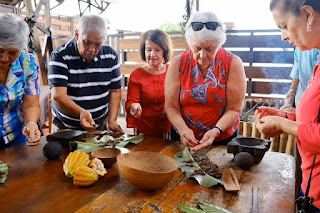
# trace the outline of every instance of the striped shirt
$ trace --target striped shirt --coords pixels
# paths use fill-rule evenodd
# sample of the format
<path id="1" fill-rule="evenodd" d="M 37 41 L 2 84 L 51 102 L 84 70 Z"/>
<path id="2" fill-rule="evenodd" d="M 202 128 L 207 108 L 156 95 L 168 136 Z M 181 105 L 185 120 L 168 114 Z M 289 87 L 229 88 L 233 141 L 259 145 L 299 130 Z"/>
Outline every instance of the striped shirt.
<path id="1" fill-rule="evenodd" d="M 0 83 L 0 135 L 3 139 L 6 144 L 13 141 L 18 138 L 22 136 L 22 128 L 24 127 L 24 123 L 22 107 L 24 95 L 40 95 L 40 90 L 39 67 L 36 63 L 36 61 L 33 56 L 26 52 L 21 51 L 19 58 L 11 64 L 11 67 L 9 71 L 4 89 Z"/>
<path id="2" fill-rule="evenodd" d="M 96 124 L 100 125 L 106 116 L 108 111 L 108 105 L 110 98 L 109 89 L 121 89 L 121 78 L 120 65 L 118 61 L 118 57 L 116 51 L 109 46 L 103 45 L 95 58 L 88 64 L 79 54 L 76 41 L 75 38 L 58 47 L 51 55 L 51 60 L 49 64 L 49 72 L 48 76 L 50 88 L 55 87 L 67 87 L 67 93 L 68 97 L 81 107 L 91 113 Z M 78 129 L 82 129 L 79 118 L 69 115 L 56 105 L 53 102 L 52 107 L 52 114 L 57 118 L 68 128 Z"/>

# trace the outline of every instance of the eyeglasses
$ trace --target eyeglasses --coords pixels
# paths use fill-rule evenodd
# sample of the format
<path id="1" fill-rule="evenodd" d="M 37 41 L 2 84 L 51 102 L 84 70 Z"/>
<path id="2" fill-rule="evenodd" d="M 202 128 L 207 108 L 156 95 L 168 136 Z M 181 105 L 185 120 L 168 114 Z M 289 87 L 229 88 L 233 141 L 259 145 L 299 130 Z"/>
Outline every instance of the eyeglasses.
<path id="1" fill-rule="evenodd" d="M 203 29 L 204 25 L 205 25 L 208 30 L 216 31 L 214 30 L 216 30 L 218 26 L 222 26 L 217 22 L 204 22 L 206 23 L 200 22 L 192 22 L 191 25 L 193 30 L 195 31 L 199 31 Z"/>

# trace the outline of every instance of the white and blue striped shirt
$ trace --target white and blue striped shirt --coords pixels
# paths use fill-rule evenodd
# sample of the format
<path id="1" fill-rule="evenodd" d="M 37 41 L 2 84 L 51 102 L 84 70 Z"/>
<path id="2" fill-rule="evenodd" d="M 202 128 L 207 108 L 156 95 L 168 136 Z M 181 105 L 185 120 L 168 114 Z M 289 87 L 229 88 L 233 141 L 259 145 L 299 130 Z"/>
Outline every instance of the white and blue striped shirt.
<path id="1" fill-rule="evenodd" d="M 108 110 L 108 105 L 110 98 L 109 89 L 121 89 L 121 77 L 120 66 L 117 54 L 115 50 L 109 46 L 103 45 L 95 58 L 89 64 L 80 56 L 77 48 L 76 39 L 72 39 L 66 43 L 59 46 L 56 50 L 52 52 L 49 67 L 49 72 L 48 76 L 50 88 L 55 87 L 67 87 L 67 95 L 77 104 L 91 113 L 95 123 L 99 125 L 103 121 L 107 114 Z M 52 106 L 53 115 L 59 119 L 67 128 L 82 129 L 79 118 L 69 115 L 53 103 Z"/>

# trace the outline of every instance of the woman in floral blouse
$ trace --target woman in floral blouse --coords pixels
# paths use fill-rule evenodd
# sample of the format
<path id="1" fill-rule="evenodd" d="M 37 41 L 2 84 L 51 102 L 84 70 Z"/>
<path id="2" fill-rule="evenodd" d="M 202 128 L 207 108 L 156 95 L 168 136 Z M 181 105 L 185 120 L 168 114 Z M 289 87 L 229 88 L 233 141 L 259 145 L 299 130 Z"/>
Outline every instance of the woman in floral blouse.
<path id="1" fill-rule="evenodd" d="M 37 145 L 40 139 L 40 132 L 36 123 L 39 119 L 40 113 L 39 95 L 40 91 L 39 68 L 33 56 L 22 50 L 26 48 L 28 43 L 29 29 L 27 25 L 21 18 L 11 14 L 0 15 L 0 99 L 0 150 L 27 142 L 27 145 Z"/>

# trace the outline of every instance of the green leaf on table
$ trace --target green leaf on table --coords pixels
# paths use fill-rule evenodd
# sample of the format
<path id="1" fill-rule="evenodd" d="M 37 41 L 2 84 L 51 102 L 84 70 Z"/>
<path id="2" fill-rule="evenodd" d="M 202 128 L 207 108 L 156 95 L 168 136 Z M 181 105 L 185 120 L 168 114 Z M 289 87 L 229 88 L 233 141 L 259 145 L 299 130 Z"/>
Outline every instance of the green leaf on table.
<path id="1" fill-rule="evenodd" d="M 185 173 L 188 178 L 192 177 L 193 178 L 197 180 L 199 184 L 208 188 L 218 184 L 223 184 L 222 180 L 220 179 L 215 178 L 205 173 L 203 175 L 199 174 L 195 174 L 195 171 L 201 169 L 199 165 L 195 162 L 188 148 L 187 147 L 181 152 L 179 152 L 175 154 L 174 159 L 176 160 L 181 171 Z M 208 158 L 206 156 L 200 153 L 193 153 L 193 155 L 199 157 L 200 159 L 204 158 Z M 191 163 L 186 163 L 186 162 L 190 162 Z"/>
<path id="2" fill-rule="evenodd" d="M 74 147 L 76 143 L 76 147 L 77 146 L 75 150 L 81 151 L 84 151 L 85 153 L 89 153 L 96 150 L 100 148 L 100 145 L 95 143 L 89 143 L 77 141 L 71 141 L 73 142 L 69 142 L 70 147 L 73 147 Z M 74 151 L 73 148 L 71 148 L 71 150 L 72 151 Z"/>
<path id="3" fill-rule="evenodd" d="M 194 207 L 189 206 L 182 204 L 177 204 L 177 205 L 180 209 L 182 211 L 186 213 L 205 213 L 205 211 L 198 209 Z"/>
<path id="4" fill-rule="evenodd" d="M 115 138 L 109 135 L 104 135 L 99 141 L 95 138 L 93 138 L 97 140 L 96 141 L 95 143 L 100 142 L 107 142 L 111 140 L 112 141 L 116 140 L 115 139 Z"/>
<path id="5" fill-rule="evenodd" d="M 4 183 L 7 178 L 8 174 L 8 165 L 3 163 L 0 161 L 0 183 Z"/>
<path id="6" fill-rule="evenodd" d="M 118 145 L 117 143 L 116 147 L 125 147 L 128 143 L 132 143 L 137 144 L 144 140 L 144 134 L 142 134 L 135 136 L 130 136 L 126 134 L 123 135 L 118 138 L 116 138 L 114 139 L 118 141 Z"/>
<path id="7" fill-rule="evenodd" d="M 100 142 L 97 140 L 98 139 L 94 137 L 91 139 L 84 142 L 87 143 L 91 143 L 92 144 Z"/>
<path id="8" fill-rule="evenodd" d="M 111 147 L 113 146 L 101 146 L 100 147 L 101 143 L 105 143 L 109 141 L 109 140 L 114 141 L 118 141 L 116 147 L 125 147 L 128 143 L 132 143 L 137 144 L 140 142 L 144 139 L 144 135 L 130 136 L 126 134 L 118 138 L 115 138 L 109 135 L 107 135 L 103 136 L 99 141 L 97 138 L 93 138 L 85 142 L 75 141 L 70 141 L 69 144 L 71 151 L 77 150 L 79 151 L 83 151 L 87 153 L 89 153 L 93 151 L 102 148 Z"/>
<path id="9" fill-rule="evenodd" d="M 217 205 L 213 204 L 200 201 L 197 199 L 195 199 L 199 207 L 205 211 L 203 212 L 206 212 L 211 213 L 209 212 L 216 213 L 232 213 L 226 209 L 223 208 Z"/>

